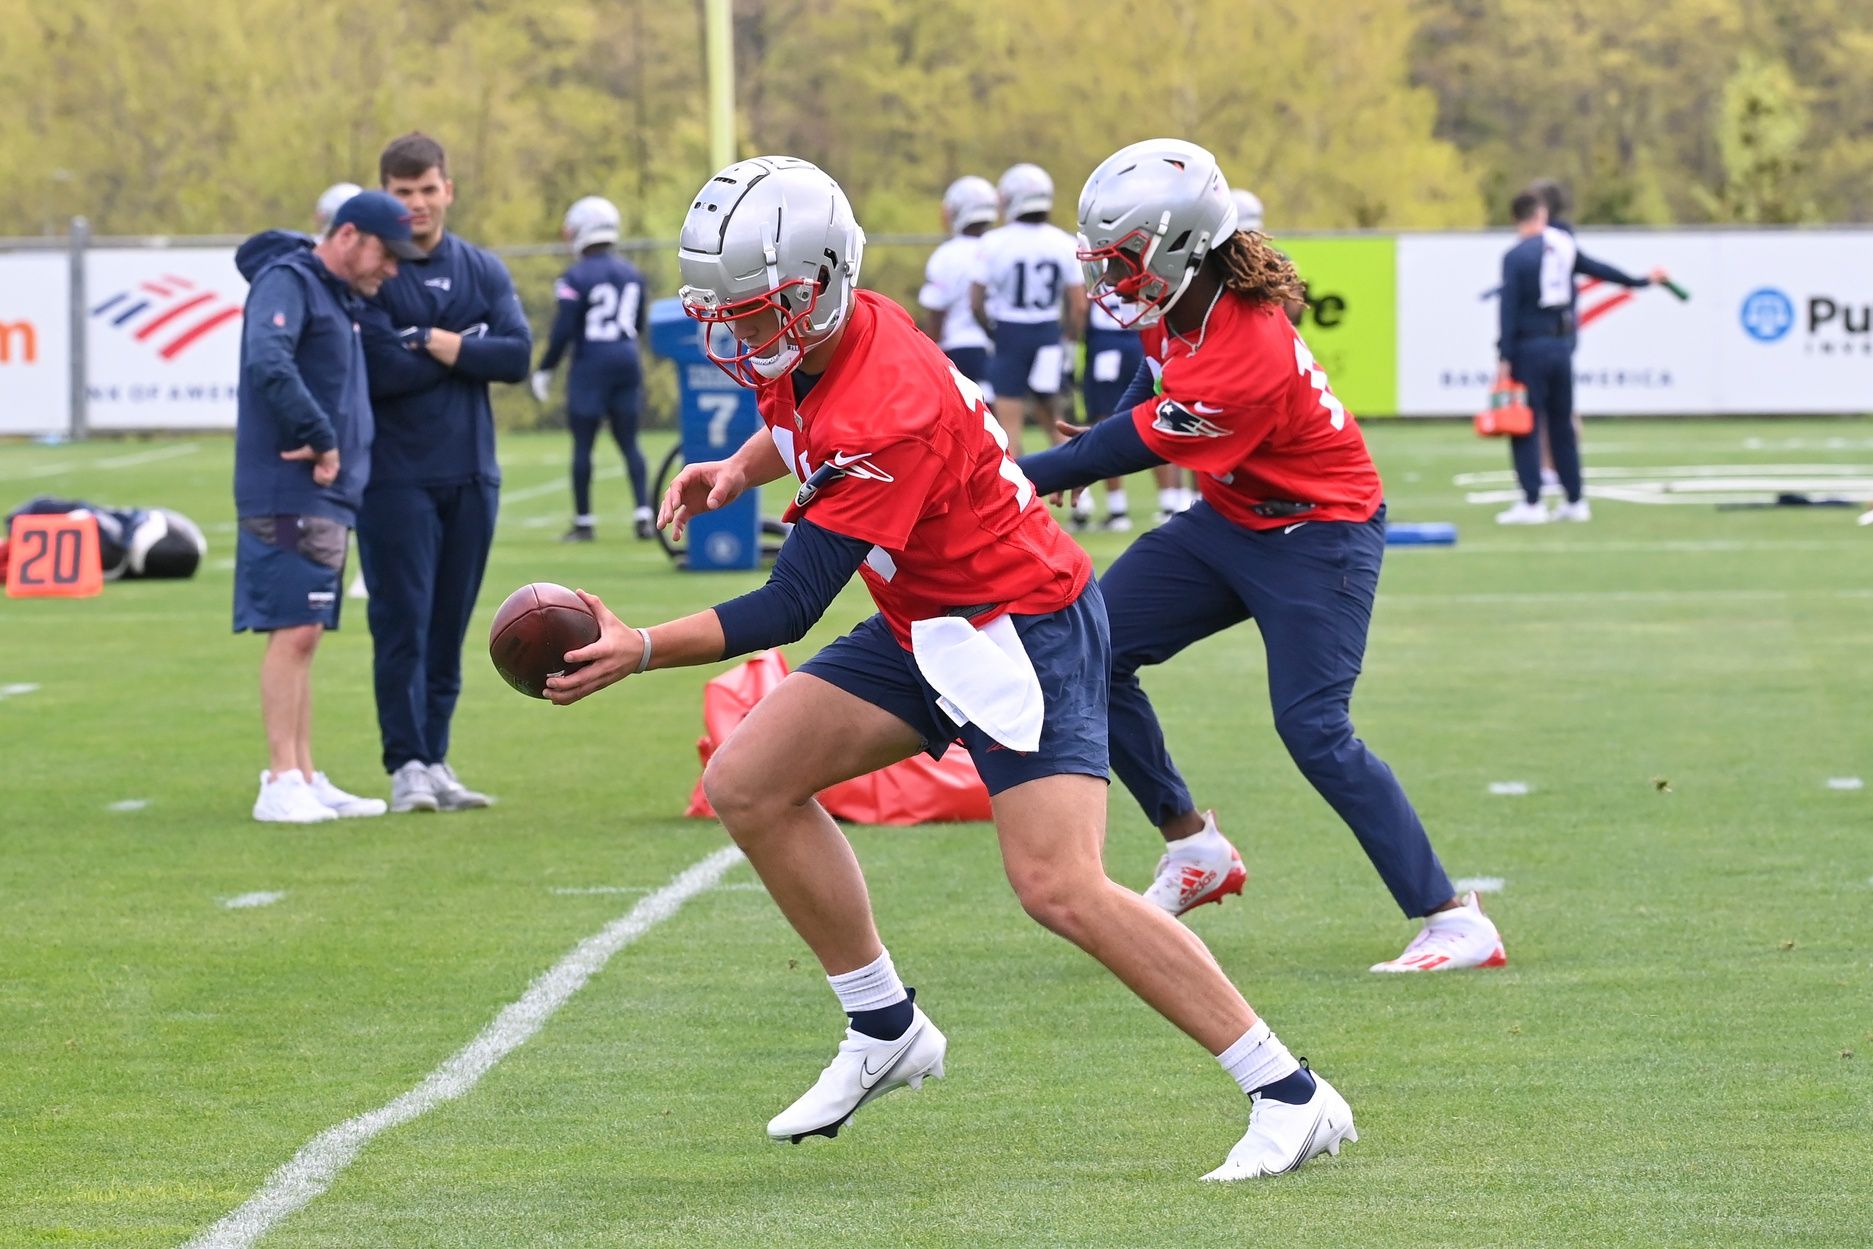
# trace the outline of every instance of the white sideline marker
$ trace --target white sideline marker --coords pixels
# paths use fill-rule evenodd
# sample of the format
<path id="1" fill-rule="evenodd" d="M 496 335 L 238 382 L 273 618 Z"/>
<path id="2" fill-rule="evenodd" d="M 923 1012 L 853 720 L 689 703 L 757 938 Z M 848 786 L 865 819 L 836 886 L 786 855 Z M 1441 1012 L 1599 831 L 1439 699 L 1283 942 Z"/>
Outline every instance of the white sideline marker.
<path id="1" fill-rule="evenodd" d="M 267 906 L 283 899 L 287 895 L 282 891 L 258 891 L 235 896 L 224 900 L 222 904 L 226 909 L 243 909 Z"/>
<path id="2" fill-rule="evenodd" d="M 111 812 L 122 813 L 134 812 L 146 808 L 149 804 L 148 799 L 132 798 L 113 802 L 107 805 L 106 810 Z"/>
<path id="3" fill-rule="evenodd" d="M 35 683 L 13 683 L 0 686 L 0 699 L 18 696 L 38 691 L 42 687 Z"/>
<path id="4" fill-rule="evenodd" d="M 1827 779 L 1826 786 L 1829 790 L 1840 791 L 1857 791 L 1864 788 L 1864 781 L 1859 777 L 1836 777 Z"/>
<path id="5" fill-rule="evenodd" d="M 495 1065 L 538 1032 L 548 1019 L 621 949 L 673 914 L 689 899 L 715 886 L 726 872 L 745 859 L 740 849 L 726 846 L 686 869 L 668 884 L 637 903 L 631 911 L 583 941 L 535 981 L 519 999 L 505 1008 L 482 1032 L 411 1089 L 385 1105 L 326 1130 L 303 1147 L 238 1208 L 186 1244 L 183 1249 L 248 1249 L 282 1220 L 324 1192 L 372 1138 L 470 1090 Z"/>
<path id="6" fill-rule="evenodd" d="M 1488 786 L 1488 792 L 1493 795 L 1502 796 L 1522 796 L 1530 793 L 1530 787 L 1528 783 L 1520 780 L 1490 782 Z"/>
<path id="7" fill-rule="evenodd" d="M 1453 883 L 1459 895 L 1470 892 L 1485 893 L 1501 892 L 1507 883 L 1504 878 L 1491 876 L 1457 878 Z"/>

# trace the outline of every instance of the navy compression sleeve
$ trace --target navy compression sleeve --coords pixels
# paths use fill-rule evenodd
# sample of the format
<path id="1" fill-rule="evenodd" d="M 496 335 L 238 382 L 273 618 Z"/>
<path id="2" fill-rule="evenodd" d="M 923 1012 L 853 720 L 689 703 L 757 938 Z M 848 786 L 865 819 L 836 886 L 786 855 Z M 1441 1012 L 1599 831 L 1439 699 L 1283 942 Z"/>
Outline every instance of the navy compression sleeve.
<path id="1" fill-rule="evenodd" d="M 848 537 L 803 520 L 797 522 L 783 544 L 767 583 L 755 590 L 714 607 L 724 636 L 724 659 L 799 640 L 820 617 L 868 556 L 874 544 Z"/>
<path id="2" fill-rule="evenodd" d="M 1090 430 L 1051 449 L 1021 457 L 1017 462 L 1038 493 L 1044 495 L 1085 486 L 1101 480 L 1120 477 L 1168 462 L 1145 445 L 1132 418 L 1133 406 L 1120 406 L 1112 416 L 1093 426 Z"/>
<path id="3" fill-rule="evenodd" d="M 1113 413 L 1128 413 L 1153 396 L 1156 390 L 1156 383 L 1149 364 L 1142 361 L 1126 389 L 1113 409 Z"/>

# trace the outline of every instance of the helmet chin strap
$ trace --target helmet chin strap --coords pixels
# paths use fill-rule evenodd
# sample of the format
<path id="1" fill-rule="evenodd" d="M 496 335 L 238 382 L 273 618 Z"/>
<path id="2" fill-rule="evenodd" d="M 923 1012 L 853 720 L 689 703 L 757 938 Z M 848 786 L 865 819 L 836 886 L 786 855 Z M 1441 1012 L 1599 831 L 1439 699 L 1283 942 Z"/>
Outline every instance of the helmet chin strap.
<path id="1" fill-rule="evenodd" d="M 749 366 L 760 376 L 769 381 L 773 381 L 786 374 L 796 367 L 805 354 L 797 343 L 783 339 L 772 354 L 767 356 L 753 355 L 748 357 Z"/>

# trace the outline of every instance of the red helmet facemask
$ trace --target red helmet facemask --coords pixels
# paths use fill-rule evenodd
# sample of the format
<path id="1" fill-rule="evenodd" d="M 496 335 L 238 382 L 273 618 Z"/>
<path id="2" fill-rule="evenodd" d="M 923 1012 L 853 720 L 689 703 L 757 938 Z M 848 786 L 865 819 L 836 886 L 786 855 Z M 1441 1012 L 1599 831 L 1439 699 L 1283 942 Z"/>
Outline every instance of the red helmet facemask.
<path id="1" fill-rule="evenodd" d="M 1084 246 L 1075 251 L 1084 268 L 1088 295 L 1123 329 L 1130 329 L 1161 314 L 1177 293 L 1168 281 L 1145 268 L 1146 257 L 1159 240 L 1141 227 L 1102 247 Z M 1115 264 L 1119 276 L 1113 277 Z"/>
<path id="2" fill-rule="evenodd" d="M 731 303 L 706 305 L 684 301 L 684 313 L 704 327 L 703 345 L 706 356 L 741 387 L 757 388 L 792 372 L 810 345 L 798 331 L 814 312 L 821 287 L 805 278 L 793 278 L 764 293 Z M 733 333 L 733 322 L 771 310 L 777 314 L 778 329 L 758 342 L 746 343 Z M 796 286 L 808 290 L 803 306 L 793 311 L 781 294 Z M 717 326 L 730 332 L 721 335 L 711 332 Z M 738 349 L 718 350 L 731 344 Z"/>

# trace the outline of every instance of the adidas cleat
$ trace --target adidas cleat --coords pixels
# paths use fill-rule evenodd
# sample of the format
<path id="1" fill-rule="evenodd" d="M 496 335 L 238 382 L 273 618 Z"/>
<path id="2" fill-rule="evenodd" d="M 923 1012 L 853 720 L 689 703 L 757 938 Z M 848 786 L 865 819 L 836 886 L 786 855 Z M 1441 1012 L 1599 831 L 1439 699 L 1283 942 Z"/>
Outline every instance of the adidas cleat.
<path id="1" fill-rule="evenodd" d="M 1203 830 L 1188 837 L 1169 842 L 1156 870 L 1154 881 L 1142 894 L 1146 899 L 1173 916 L 1180 916 L 1197 907 L 1212 902 L 1220 903 L 1226 895 L 1241 894 L 1248 875 L 1239 853 L 1217 828 L 1213 812 L 1205 812 Z"/>
<path id="2" fill-rule="evenodd" d="M 1369 970 L 1379 973 L 1405 973 L 1500 967 L 1506 965 L 1506 952 L 1498 929 L 1483 911 L 1477 894 L 1473 891 L 1462 898 L 1462 906 L 1427 916 L 1423 927 L 1397 958 L 1373 965 Z"/>

